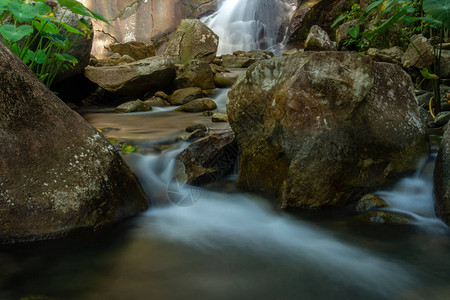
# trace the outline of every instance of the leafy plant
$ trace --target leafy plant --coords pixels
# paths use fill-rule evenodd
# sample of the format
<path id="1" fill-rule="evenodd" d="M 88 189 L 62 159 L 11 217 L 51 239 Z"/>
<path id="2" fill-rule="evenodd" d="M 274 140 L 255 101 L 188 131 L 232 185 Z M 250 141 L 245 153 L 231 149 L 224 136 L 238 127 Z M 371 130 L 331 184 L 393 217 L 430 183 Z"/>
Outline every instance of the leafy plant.
<path id="1" fill-rule="evenodd" d="M 136 147 L 135 147 L 132 145 L 125 142 L 122 143 L 121 152 L 125 154 L 127 153 L 131 153 L 136 151 Z"/>
<path id="2" fill-rule="evenodd" d="M 14 53 L 20 57 L 47 87 L 51 86 L 57 74 L 63 69 L 68 69 L 73 68 L 79 62 L 74 56 L 67 54 L 79 37 L 89 39 L 91 34 L 88 21 L 84 18 L 80 18 L 77 28 L 71 26 L 63 21 L 65 11 L 58 20 L 55 16 L 51 7 L 46 4 L 44 0 L 38 0 L 32 3 L 28 0 L 0 0 L 0 33 L 4 42 Z M 73 0 L 58 0 L 60 5 L 77 14 L 88 17 L 107 22 L 105 18 L 89 9 L 77 1 Z"/>

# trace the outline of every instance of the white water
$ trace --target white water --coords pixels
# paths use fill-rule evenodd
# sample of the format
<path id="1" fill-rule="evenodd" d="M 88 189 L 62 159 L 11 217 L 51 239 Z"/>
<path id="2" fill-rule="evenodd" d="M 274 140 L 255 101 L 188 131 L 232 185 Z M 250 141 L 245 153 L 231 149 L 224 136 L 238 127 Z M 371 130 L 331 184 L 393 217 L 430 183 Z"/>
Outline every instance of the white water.
<path id="1" fill-rule="evenodd" d="M 204 18 L 201 20 L 219 36 L 219 46 L 217 55 L 228 54 L 232 53 L 237 50 L 241 50 L 248 51 L 254 49 L 267 49 L 281 42 L 284 37 L 285 31 L 293 12 L 293 7 L 282 0 L 224 0 L 217 12 L 210 16 Z"/>

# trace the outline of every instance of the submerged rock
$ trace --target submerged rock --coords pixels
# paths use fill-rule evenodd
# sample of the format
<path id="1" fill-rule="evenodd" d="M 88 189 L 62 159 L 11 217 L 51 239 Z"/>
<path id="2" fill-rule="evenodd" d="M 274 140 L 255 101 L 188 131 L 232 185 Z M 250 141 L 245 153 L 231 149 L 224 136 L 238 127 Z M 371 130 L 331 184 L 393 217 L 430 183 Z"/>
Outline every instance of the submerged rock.
<path id="1" fill-rule="evenodd" d="M 429 150 L 425 125 L 421 119 L 415 99 L 411 79 L 399 66 L 385 63 L 376 63 L 368 57 L 349 52 L 305 52 L 263 61 L 252 66 L 238 80 L 230 90 L 227 111 L 230 124 L 235 133 L 240 152 L 240 164 L 238 184 L 241 188 L 277 197 L 282 208 L 295 207 L 310 208 L 342 206 L 361 197 L 369 191 L 386 187 L 405 174 L 415 170 L 418 159 Z"/>
<path id="2" fill-rule="evenodd" d="M 172 82 L 175 77 L 175 66 L 170 59 L 159 57 L 152 57 L 141 60 L 132 63 L 114 66 L 96 67 L 88 66 L 85 70 L 85 76 L 90 80 L 106 90 L 112 92 L 122 95 L 128 95 L 139 96 L 151 91 L 156 91 L 169 88 L 172 84 Z"/>
<path id="3" fill-rule="evenodd" d="M 43 86 L 36 77 L 4 44 L 0 42 L 0 68 L 2 75 L 0 79 L 0 135 L 2 139 L 2 146 L 0 150 L 0 244 L 62 237 L 75 230 L 84 229 L 95 229 L 122 220 L 148 208 L 148 202 L 137 179 L 113 147 L 96 129 L 91 127 L 83 118 L 69 108 L 49 90 Z"/>
<path id="4" fill-rule="evenodd" d="M 365 212 L 370 211 L 376 209 L 383 208 L 389 206 L 383 199 L 376 195 L 372 194 L 367 194 L 361 198 L 355 206 L 355 210 L 358 212 Z"/>
<path id="5" fill-rule="evenodd" d="M 415 219 L 407 215 L 401 213 L 389 211 L 375 211 L 373 212 L 369 212 L 364 214 L 357 217 L 358 220 L 361 221 L 374 224 L 409 224 L 414 223 Z"/>

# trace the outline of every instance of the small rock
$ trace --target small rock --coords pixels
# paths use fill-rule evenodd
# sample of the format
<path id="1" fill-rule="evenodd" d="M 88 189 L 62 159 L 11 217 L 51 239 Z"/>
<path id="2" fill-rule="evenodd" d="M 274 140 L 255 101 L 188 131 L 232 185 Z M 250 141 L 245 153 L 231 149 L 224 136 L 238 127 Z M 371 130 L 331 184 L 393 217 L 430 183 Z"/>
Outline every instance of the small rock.
<path id="1" fill-rule="evenodd" d="M 205 62 L 198 60 L 192 60 L 183 66 L 177 73 L 175 81 L 175 87 L 178 88 L 195 87 L 199 87 L 203 89 L 213 89 L 216 87 L 214 81 L 214 73 L 209 64 Z"/>
<path id="2" fill-rule="evenodd" d="M 124 55 L 119 59 L 119 63 L 131 63 L 137 61 L 134 58 L 128 55 Z"/>
<path id="3" fill-rule="evenodd" d="M 90 57 L 90 59 L 88 65 L 92 66 L 96 66 L 98 64 L 98 60 L 95 56 L 91 54 Z"/>
<path id="4" fill-rule="evenodd" d="M 171 106 L 170 102 L 162 98 L 158 97 L 153 97 L 149 99 L 144 101 L 144 102 L 152 107 L 164 107 Z"/>
<path id="5" fill-rule="evenodd" d="M 367 52 L 367 55 L 371 56 L 375 61 L 393 63 L 401 65 L 401 59 L 404 53 L 401 49 L 400 47 L 396 46 L 388 49 L 378 50 L 380 49 L 373 48 L 369 48 Z"/>
<path id="6" fill-rule="evenodd" d="M 207 132 L 209 131 L 208 127 L 206 125 L 202 124 L 196 124 L 188 126 L 185 130 L 187 132 L 193 132 L 197 130 L 200 130 L 206 133 Z"/>
<path id="7" fill-rule="evenodd" d="M 420 35 L 413 39 L 413 44 L 417 47 L 421 54 L 424 59 L 424 62 L 412 44 L 409 45 L 406 52 L 402 57 L 402 63 L 404 68 L 416 67 L 419 68 L 425 68 L 429 66 L 433 63 L 434 58 L 433 49 L 432 45 L 429 43 L 428 39 Z"/>
<path id="8" fill-rule="evenodd" d="M 361 198 L 356 205 L 355 208 L 356 211 L 361 213 L 363 212 L 367 212 L 371 210 L 387 207 L 388 205 L 383 199 L 373 194 L 367 194 Z"/>
<path id="9" fill-rule="evenodd" d="M 208 98 L 203 98 L 199 99 L 193 100 L 183 105 L 176 109 L 176 111 L 191 112 L 201 112 L 209 110 L 213 110 L 217 108 L 216 104 L 212 99 Z"/>
<path id="10" fill-rule="evenodd" d="M 248 67 L 256 61 L 255 59 L 248 57 L 242 56 L 238 56 L 227 54 L 223 55 L 222 56 L 222 66 L 228 68 L 244 68 Z"/>
<path id="11" fill-rule="evenodd" d="M 220 88 L 231 87 L 236 80 L 237 80 L 238 76 L 236 73 L 225 73 L 219 72 L 221 73 L 216 73 L 214 77 L 214 82 L 216 86 Z"/>
<path id="12" fill-rule="evenodd" d="M 211 117 L 214 113 L 215 112 L 210 111 L 206 111 L 202 113 L 201 116 Z"/>
<path id="13" fill-rule="evenodd" d="M 155 93 L 154 96 L 157 97 L 167 100 L 169 99 L 169 97 L 166 93 L 162 91 L 159 91 Z"/>
<path id="14" fill-rule="evenodd" d="M 346 42 L 350 41 L 352 38 L 349 32 L 350 28 L 354 27 L 358 24 L 358 20 L 354 20 L 341 24 L 336 31 L 336 41 L 338 45 L 339 49 L 343 50 L 342 49 L 342 48 Z"/>
<path id="15" fill-rule="evenodd" d="M 415 221 L 415 219 L 407 215 L 396 212 L 386 211 L 375 211 L 373 212 L 369 212 L 364 214 L 357 217 L 358 220 L 369 223 L 376 224 L 409 224 Z"/>
<path id="16" fill-rule="evenodd" d="M 283 52 L 282 54 L 283 56 L 287 56 L 295 54 L 299 51 L 301 50 L 299 50 L 294 48 Z"/>
<path id="17" fill-rule="evenodd" d="M 215 74 L 221 72 L 231 72 L 228 69 L 222 66 L 221 66 L 214 64 L 210 64 L 210 66 L 212 70 Z"/>
<path id="18" fill-rule="evenodd" d="M 201 97 L 202 96 L 202 92 L 201 88 L 195 87 L 191 87 L 189 88 L 179 89 L 174 92 L 169 98 L 169 102 L 173 105 L 182 105 Z"/>
<path id="19" fill-rule="evenodd" d="M 151 110 L 151 106 L 143 101 L 138 99 L 139 100 L 131 101 L 127 102 L 120 105 L 114 110 L 117 112 L 129 113 L 132 112 L 142 112 L 149 111 Z"/>
<path id="20" fill-rule="evenodd" d="M 305 43 L 305 51 L 336 51 L 337 49 L 336 42 L 331 41 L 331 40 L 327 33 L 323 29 L 316 25 L 313 25 L 310 29 L 310 30 Z"/>
<path id="21" fill-rule="evenodd" d="M 109 46 L 112 52 L 114 52 L 118 53 L 122 55 L 127 55 L 131 57 L 135 60 L 140 60 L 149 57 L 155 56 L 155 49 L 153 45 L 147 45 L 146 43 L 137 41 L 132 41 L 130 42 L 118 44 L 112 44 Z"/>
<path id="22" fill-rule="evenodd" d="M 212 116 L 212 122 L 228 122 L 228 116 L 226 114 L 218 113 L 214 113 Z"/>

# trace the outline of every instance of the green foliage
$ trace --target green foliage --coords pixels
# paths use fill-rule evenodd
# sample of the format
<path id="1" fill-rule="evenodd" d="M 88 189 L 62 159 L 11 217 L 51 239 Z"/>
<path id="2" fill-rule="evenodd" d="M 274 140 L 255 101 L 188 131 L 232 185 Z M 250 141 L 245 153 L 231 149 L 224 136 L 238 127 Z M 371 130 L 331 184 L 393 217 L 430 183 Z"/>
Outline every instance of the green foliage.
<path id="1" fill-rule="evenodd" d="M 136 149 L 133 145 L 123 142 L 122 145 L 121 152 L 125 154 L 127 153 L 131 153 L 136 151 Z"/>
<path id="2" fill-rule="evenodd" d="M 427 14 L 431 17 L 430 19 L 435 19 L 434 25 L 437 27 L 441 27 L 445 28 L 450 29 L 450 0 L 423 0 L 423 11 Z"/>
<path id="3" fill-rule="evenodd" d="M 49 87 L 52 85 L 53 81 L 60 70 L 72 68 L 78 63 L 77 59 L 67 53 L 79 37 L 89 39 L 91 34 L 89 24 L 85 19 L 81 18 L 77 28 L 63 22 L 64 13 L 59 20 L 55 18 L 51 8 L 45 2 L 45 0 L 37 0 L 36 3 L 32 3 L 28 0 L 0 0 L 0 34 L 5 44 L 28 65 L 43 83 Z M 58 0 L 60 5 L 77 14 L 108 22 L 102 16 L 90 10 L 76 0 Z"/>

